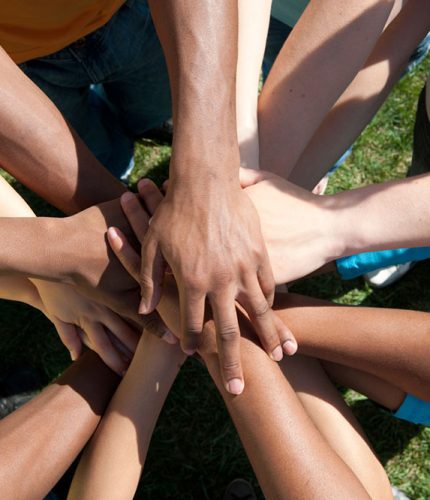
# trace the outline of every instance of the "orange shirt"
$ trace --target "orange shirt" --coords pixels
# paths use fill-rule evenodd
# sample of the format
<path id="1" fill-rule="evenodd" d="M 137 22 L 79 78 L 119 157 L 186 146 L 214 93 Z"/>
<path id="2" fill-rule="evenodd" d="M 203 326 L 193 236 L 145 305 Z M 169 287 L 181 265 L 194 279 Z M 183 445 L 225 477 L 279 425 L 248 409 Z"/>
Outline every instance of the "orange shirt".
<path id="1" fill-rule="evenodd" d="M 0 44 L 17 64 L 30 59 L 50 54 L 59 50 L 82 37 L 94 31 L 109 21 L 125 0 L 0 0 Z"/>

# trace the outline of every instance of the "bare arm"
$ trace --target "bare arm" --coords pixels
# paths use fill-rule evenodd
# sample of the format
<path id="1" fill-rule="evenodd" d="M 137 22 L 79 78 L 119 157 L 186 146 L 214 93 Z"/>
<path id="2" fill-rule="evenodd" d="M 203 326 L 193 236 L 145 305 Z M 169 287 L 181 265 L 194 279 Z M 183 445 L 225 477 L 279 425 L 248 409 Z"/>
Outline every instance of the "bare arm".
<path id="1" fill-rule="evenodd" d="M 272 174 L 241 169 L 242 186 L 247 186 L 247 191 L 258 211 L 277 283 L 289 282 L 307 275 L 332 260 L 365 251 L 424 246 L 430 245 L 428 192 L 430 188 L 430 174 L 373 185 L 323 197 L 312 194 Z M 295 217 L 285 217 L 286 213 L 293 213 Z"/>
<path id="2" fill-rule="evenodd" d="M 259 152 L 257 115 L 258 93 L 263 55 L 266 42 L 270 16 L 271 0 L 240 0 L 238 4 L 239 20 L 238 47 L 238 60 L 237 67 L 236 90 L 237 128 L 241 165 L 250 168 L 259 168 Z"/>
<path id="3" fill-rule="evenodd" d="M 288 179 L 297 184 L 311 190 L 355 140 L 362 130 L 370 121 L 388 95 L 393 86 L 398 80 L 416 46 L 424 37 L 430 29 L 430 13 L 427 0 L 409 0 L 403 9 L 384 31 L 366 63 L 324 119 L 295 166 Z M 265 167 L 271 169 L 270 163 Z"/>
<path id="4" fill-rule="evenodd" d="M 270 305 L 273 299 L 274 283 L 256 212 L 246 194 L 240 191 L 238 180 L 239 154 L 236 127 L 236 78 L 238 34 L 238 4 L 229 0 L 189 0 L 178 2 L 174 0 L 151 0 L 150 5 L 155 25 L 166 56 L 173 99 L 173 116 L 175 131 L 170 169 L 170 184 L 169 193 L 155 213 L 142 246 L 142 269 L 141 274 L 142 294 L 141 313 L 147 313 L 155 308 L 160 298 L 162 278 L 164 270 L 161 255 L 168 262 L 178 284 L 182 313 L 182 346 L 186 352 L 193 352 L 198 347 L 199 337 L 203 324 L 205 299 L 208 298 L 214 313 L 220 345 L 220 356 L 226 386 L 232 393 L 241 393 L 244 383 L 241 370 L 239 332 L 234 300 L 238 300 L 247 310 L 268 353 L 278 352 L 286 336 L 291 335 L 286 327 L 276 328 Z"/>
<path id="5" fill-rule="evenodd" d="M 40 89 L 29 80 L 4 51 L 0 47 L 0 65 L 2 77 L 0 88 L 0 165 L 27 186 L 53 205 L 66 213 L 73 213 L 98 203 L 116 198 L 125 191 L 124 186 L 118 181 L 100 164 L 73 130 L 67 124 L 59 111 Z"/>
<path id="6" fill-rule="evenodd" d="M 281 51 L 271 71 L 262 91 L 259 103 L 260 165 L 286 178 L 294 167 L 314 133 L 327 113 L 364 64 L 381 34 L 394 4 L 394 0 L 368 0 L 360 2 L 337 0 L 318 0 L 310 2 Z"/>
<path id="7" fill-rule="evenodd" d="M 88 353 L 75 363 L 54 383 L 49 386 L 30 402 L 0 421 L 0 486 L 4 500 L 23 500 L 44 498 L 71 464 L 94 431 L 119 379 L 100 360 L 94 353 Z"/>
<path id="8" fill-rule="evenodd" d="M 242 395 L 233 397 L 227 393 L 223 385 L 216 348 L 214 323 L 210 321 L 205 324 L 201 354 L 228 407 L 267 498 L 313 498 L 317 491 L 320 498 L 343 498 L 348 492 L 356 498 L 368 498 L 365 488 L 327 443 L 309 418 L 278 366 L 269 360 L 261 348 L 248 338 L 241 338 L 243 362 L 248 383 Z M 157 339 L 145 338 L 130 371 L 125 377 L 79 467 L 73 483 L 70 498 L 92 498 L 99 497 L 122 500 L 133 496 L 145 458 L 151 433 L 161 404 L 178 368 L 169 349 L 178 349 L 161 344 L 154 350 Z M 179 311 L 175 286 L 165 282 L 164 293 L 158 309 L 173 332 L 178 323 Z M 388 486 L 380 469 L 378 474 L 366 473 L 362 477 L 374 481 L 373 488 L 377 488 L 379 498 L 384 498 L 384 489 Z M 376 463 L 369 448 L 361 444 L 354 448 L 363 460 L 363 453 L 374 467 Z M 246 321 L 241 323 L 242 333 L 249 334 L 249 325 Z M 155 381 L 159 381 L 159 395 L 154 393 Z M 358 437 L 348 432 L 348 437 Z"/>

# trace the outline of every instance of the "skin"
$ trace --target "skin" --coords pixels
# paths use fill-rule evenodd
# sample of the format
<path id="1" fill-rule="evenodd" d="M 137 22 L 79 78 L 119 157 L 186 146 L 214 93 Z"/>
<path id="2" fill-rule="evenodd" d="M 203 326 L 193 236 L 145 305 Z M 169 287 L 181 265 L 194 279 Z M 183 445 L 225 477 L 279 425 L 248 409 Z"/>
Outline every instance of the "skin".
<path id="1" fill-rule="evenodd" d="M 240 335 L 234 301 L 238 300 L 247 311 L 267 352 L 277 359 L 282 358 L 282 345 L 290 334 L 286 328 L 276 323 L 270 305 L 273 299 L 274 282 L 256 211 L 238 183 L 239 153 L 236 130 L 235 84 L 238 40 L 237 3 L 226 0 L 184 1 L 149 1 L 154 22 L 166 57 L 172 93 L 175 132 L 170 169 L 171 186 L 168 194 L 156 211 L 142 246 L 142 267 L 141 272 L 142 300 L 140 312 L 147 313 L 155 308 L 161 296 L 161 285 L 164 268 L 161 257 L 168 263 L 178 284 L 181 307 L 182 348 L 190 354 L 197 348 L 203 324 L 205 300 L 209 300 L 215 319 L 224 383 L 230 392 L 239 394 L 244 386 L 240 357 Z"/>
<path id="2" fill-rule="evenodd" d="M 256 343 L 247 320 L 241 320 L 243 362 L 248 383 L 242 395 L 233 397 L 225 391 L 219 368 L 213 320 L 205 324 L 202 347 L 199 352 L 225 401 L 262 487 L 266 498 L 314 498 L 317 491 L 320 498 L 341 498 L 349 494 L 357 498 L 391 498 L 390 487 L 383 469 L 373 454 L 358 424 L 319 366 L 309 366 L 313 361 L 294 357 L 293 366 L 288 362 L 281 363 L 282 370 L 268 359 Z M 153 337 L 143 337 L 130 369 L 111 402 L 103 420 L 79 464 L 69 495 L 70 499 L 102 498 L 117 499 L 132 498 L 136 489 L 147 452 L 153 428 L 162 404 L 184 357 L 176 346 L 165 346 Z M 179 310 L 174 283 L 165 282 L 165 291 L 158 308 L 162 316 L 173 332 L 179 318 Z M 303 326 L 296 325 L 304 333 L 308 329 L 306 319 Z M 308 443 L 306 452 L 302 451 L 304 442 Z M 303 378 L 307 381 L 309 387 L 303 387 Z"/>
<path id="3" fill-rule="evenodd" d="M 34 500 L 44 498 L 72 463 L 94 431 L 107 404 L 118 383 L 118 377 L 104 365 L 95 353 L 87 352 L 76 362 L 56 381 L 50 385 L 28 403 L 0 421 L 0 444 L 2 451 L 0 458 L 0 483 L 3 499 L 8 500 Z"/>
<path id="4" fill-rule="evenodd" d="M 110 368 L 120 374 L 127 368 L 138 341 L 139 336 L 136 330 L 120 317 L 107 308 L 81 295 L 72 286 L 35 279 L 30 279 L 24 276 L 0 276 L 0 298 L 23 301 L 39 309 L 52 321 L 62 341 L 69 351 L 73 360 L 79 358 L 84 343 L 97 352 Z M 23 217 L 19 220 L 35 220 L 35 215 L 31 209 L 4 179 L 0 177 L 0 218 L 9 217 Z"/>
<path id="5" fill-rule="evenodd" d="M 242 169 L 241 174 L 241 181 L 258 210 L 273 266 L 276 283 L 283 283 L 292 281 L 307 275 L 329 262 L 337 258 L 365 251 L 430 245 L 430 235 L 427 222 L 429 216 L 428 197 L 430 186 L 430 174 L 373 185 L 323 197 L 312 194 L 288 182 L 273 174 Z M 294 219 L 278 215 L 287 213 L 295 213 Z"/>
<path id="6" fill-rule="evenodd" d="M 430 29 L 430 14 L 425 0 L 409 0 L 402 10 L 384 31 L 365 64 L 322 121 L 311 139 L 308 135 L 308 143 L 288 178 L 292 182 L 311 190 L 355 140 L 381 106 L 406 67 L 411 54 Z M 270 163 L 264 161 L 265 168 L 271 169 Z M 285 149 L 283 155 L 285 157 L 288 146 L 284 141 Z"/>
<path id="7" fill-rule="evenodd" d="M 238 39 L 238 56 L 236 82 L 236 102 L 237 130 L 240 153 L 240 166 L 259 169 L 258 125 L 257 120 L 257 109 L 261 68 L 267 36 L 270 17 L 271 0 L 239 0 L 238 5 L 239 26 Z"/>
<path id="8" fill-rule="evenodd" d="M 324 373 L 323 366 L 334 380 L 353 380 L 353 386 L 364 388 L 367 376 L 368 387 L 364 391 L 389 408 L 398 408 L 407 392 L 430 401 L 428 381 L 429 314 L 417 312 L 360 308 L 337 307 L 325 302 L 290 294 L 279 297 L 275 307 L 280 318 L 295 325 L 300 341 L 300 353 L 325 359 L 322 366 L 316 360 L 299 356 L 280 365 L 298 396 L 301 404 L 324 439 L 360 479 L 372 498 L 390 498 L 389 484 L 375 470 L 375 459 L 369 459 L 366 441 L 357 424 L 352 420 Z M 213 337 L 213 324 L 209 321 L 205 334 L 212 332 L 212 341 L 208 334 L 200 352 L 225 399 L 267 497 L 272 498 L 285 497 L 286 490 L 294 498 L 312 498 L 317 484 L 324 497 L 333 498 L 333 481 L 325 483 L 318 470 L 324 447 L 320 448 L 320 441 L 304 423 L 307 439 L 316 446 L 310 454 L 303 453 L 301 445 L 295 448 L 302 429 L 303 415 L 293 414 L 297 408 L 290 396 L 280 397 L 284 381 L 272 379 L 273 372 L 279 369 L 265 358 L 261 360 L 261 349 L 248 348 L 247 339 L 243 338 L 244 366 L 250 366 L 250 382 L 241 397 L 233 398 L 227 394 L 220 383 L 218 362 Z M 143 371 L 125 379 L 107 414 L 106 423 L 101 426 L 76 476 L 72 497 L 90 498 L 100 493 L 108 498 L 128 498 L 134 492 L 146 454 L 153 420 L 145 418 L 150 410 L 130 396 L 135 382 L 129 381 L 134 377 L 142 381 Z M 137 278 L 139 271 L 139 257 L 119 234 L 109 232 L 110 241 L 124 265 Z M 163 318 L 172 330 L 177 332 L 173 319 L 178 320 L 177 293 L 173 284 L 167 284 L 159 310 Z M 128 216 L 136 220 L 131 223 L 141 238 L 146 228 L 141 225 L 142 215 L 130 209 L 129 200 L 124 200 L 123 207 Z M 281 424 L 282 431 L 275 425 L 289 414 L 295 420 L 294 431 L 298 433 L 282 441 L 279 437 L 289 425 Z M 145 202 L 149 208 L 156 199 L 156 188 L 146 183 Z M 298 470 L 316 470 L 317 483 L 304 481 Z M 118 455 L 116 447 L 124 442 L 124 435 L 128 446 Z M 117 469 L 111 486 L 108 480 L 111 468 Z M 243 337 L 249 325 L 245 319 L 241 324 Z M 285 464 L 298 464 L 304 457 L 303 469 Z M 420 354 L 415 353 L 417 343 L 423 347 Z M 348 324 L 348 336 L 344 335 L 344 324 Z M 318 468 L 311 460 L 318 456 Z M 279 410 L 283 400 L 287 409 Z M 142 369 L 148 365 L 136 361 Z M 342 478 L 350 476 L 338 470 Z M 270 386 L 277 393 L 271 397 Z M 411 334 L 404 337 L 406 328 Z M 290 446 L 279 446 L 287 441 Z M 355 436 L 351 438 L 351 425 Z M 338 418 L 335 426 L 332 418 Z M 301 460 L 296 461 L 295 452 Z M 339 493 L 343 488 L 341 479 Z"/>
<path id="9" fill-rule="evenodd" d="M 317 0 L 309 3 L 281 51 L 272 68 L 260 96 L 258 114 L 260 149 L 260 165 L 287 178 L 297 162 L 315 131 L 342 93 L 365 63 L 382 32 L 395 2 L 386 0 L 368 0 L 360 2 L 337 0 Z"/>

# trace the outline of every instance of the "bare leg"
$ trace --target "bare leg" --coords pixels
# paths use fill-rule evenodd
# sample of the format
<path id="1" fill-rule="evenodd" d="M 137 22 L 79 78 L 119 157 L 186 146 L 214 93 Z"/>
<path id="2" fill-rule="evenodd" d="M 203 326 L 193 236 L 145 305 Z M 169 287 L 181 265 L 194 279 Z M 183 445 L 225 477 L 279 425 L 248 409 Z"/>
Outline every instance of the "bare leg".
<path id="1" fill-rule="evenodd" d="M 94 431 L 106 406 L 118 382 L 118 377 L 102 363 L 96 354 L 88 352 L 77 361 L 54 383 L 49 386 L 30 402 L 0 421 L 0 482 L 1 498 L 5 500 L 26 500 L 43 498 L 56 483 L 81 450 Z"/>

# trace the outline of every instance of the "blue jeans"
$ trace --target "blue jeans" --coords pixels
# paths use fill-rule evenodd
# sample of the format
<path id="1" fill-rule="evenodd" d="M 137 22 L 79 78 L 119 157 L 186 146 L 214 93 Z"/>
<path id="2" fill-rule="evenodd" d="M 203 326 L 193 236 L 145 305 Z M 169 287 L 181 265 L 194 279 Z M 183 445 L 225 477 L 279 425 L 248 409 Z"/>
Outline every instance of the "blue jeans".
<path id="1" fill-rule="evenodd" d="M 94 32 L 55 53 L 28 61 L 19 65 L 28 77 L 44 91 L 60 110 L 97 158 L 118 178 L 126 175 L 133 163 L 134 141 L 146 131 L 159 125 L 171 116 L 171 101 L 168 76 L 164 56 L 154 27 L 146 0 L 128 0 L 106 24 Z"/>
<path id="2" fill-rule="evenodd" d="M 266 47 L 263 62 L 263 78 L 266 79 L 283 45 L 293 28 L 272 17 L 271 16 Z M 430 32 L 422 41 L 411 56 L 409 63 L 404 73 L 405 74 L 409 72 L 426 57 L 430 49 Z M 333 166 L 328 173 L 329 176 L 340 167 L 351 154 L 352 145 Z"/>

